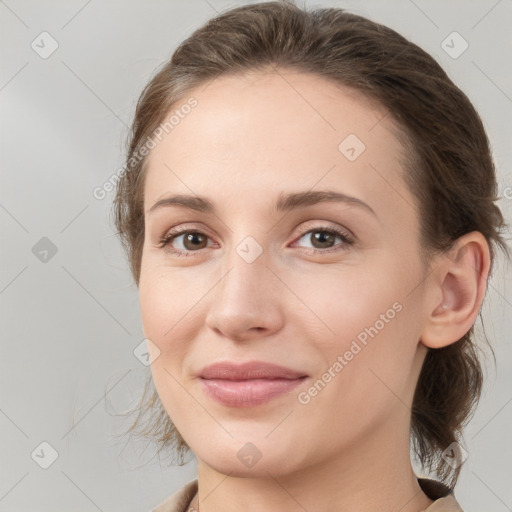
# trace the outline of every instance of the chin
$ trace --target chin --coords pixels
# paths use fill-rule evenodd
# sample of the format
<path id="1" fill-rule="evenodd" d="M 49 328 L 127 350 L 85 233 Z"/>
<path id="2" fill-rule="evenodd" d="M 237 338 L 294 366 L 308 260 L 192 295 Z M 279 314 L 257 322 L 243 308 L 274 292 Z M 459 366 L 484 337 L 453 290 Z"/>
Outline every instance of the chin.
<path id="1" fill-rule="evenodd" d="M 272 443 L 269 439 L 260 441 L 242 441 L 236 438 L 222 444 L 211 438 L 204 442 L 209 443 L 192 450 L 198 459 L 216 471 L 220 473 L 240 478 L 269 478 L 269 474 L 275 477 L 289 474 L 300 469 L 301 464 L 307 461 L 289 457 L 297 450 L 290 450 L 288 446 L 277 438 Z M 212 450 L 212 444 L 217 446 Z"/>
<path id="2" fill-rule="evenodd" d="M 273 476 L 278 476 L 289 472 L 279 464 L 279 458 L 267 458 L 265 461 L 263 457 L 251 467 L 241 462 L 235 454 L 229 456 L 217 454 L 210 454 L 202 459 L 199 454 L 198 458 L 202 460 L 202 462 L 206 464 L 217 472 L 223 474 L 236 478 L 269 478 L 269 474 Z"/>

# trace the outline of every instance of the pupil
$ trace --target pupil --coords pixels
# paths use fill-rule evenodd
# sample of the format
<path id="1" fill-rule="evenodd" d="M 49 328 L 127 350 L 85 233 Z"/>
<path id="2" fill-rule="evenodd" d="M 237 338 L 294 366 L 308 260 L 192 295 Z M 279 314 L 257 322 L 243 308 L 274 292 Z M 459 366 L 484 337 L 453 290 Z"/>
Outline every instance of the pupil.
<path id="1" fill-rule="evenodd" d="M 198 246 L 198 244 L 194 242 L 199 238 L 200 239 L 202 238 L 202 235 L 198 233 L 190 233 L 185 237 L 185 241 L 187 242 L 191 242 L 192 248 L 197 248 Z M 201 244 L 201 239 L 199 242 L 199 244 Z"/>
<path id="2" fill-rule="evenodd" d="M 334 235 L 330 233 L 321 231 L 323 232 L 315 232 L 314 237 L 315 241 L 320 242 L 320 243 L 322 247 L 327 246 L 329 246 L 329 242 L 333 242 L 331 240 Z"/>

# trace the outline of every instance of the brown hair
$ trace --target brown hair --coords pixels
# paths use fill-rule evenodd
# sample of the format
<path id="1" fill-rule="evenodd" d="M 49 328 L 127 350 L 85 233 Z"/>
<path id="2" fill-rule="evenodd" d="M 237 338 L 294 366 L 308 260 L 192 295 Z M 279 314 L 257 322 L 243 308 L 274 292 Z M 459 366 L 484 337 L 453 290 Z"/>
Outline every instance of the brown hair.
<path id="1" fill-rule="evenodd" d="M 507 246 L 501 233 L 507 226 L 497 205 L 497 186 L 490 146 L 481 119 L 469 100 L 428 53 L 389 28 L 339 8 L 322 8 L 308 11 L 295 5 L 291 0 L 282 0 L 234 8 L 210 20 L 179 45 L 172 57 L 144 88 L 138 102 L 130 136 L 125 171 L 119 182 L 114 203 L 116 227 L 129 260 L 133 276 L 138 286 L 144 235 L 143 191 L 146 159 L 137 156 L 173 106 L 181 102 L 192 89 L 221 75 L 287 67 L 321 76 L 357 90 L 389 112 L 389 117 L 400 130 L 399 136 L 407 155 L 405 182 L 417 199 L 421 223 L 421 241 L 426 262 L 433 254 L 446 252 L 457 238 L 471 231 L 481 231 L 489 244 L 492 265 L 495 259 L 494 245 L 500 246 L 510 260 Z M 483 372 L 472 327 L 460 340 L 444 348 L 429 349 L 416 387 L 411 414 L 411 435 L 415 453 L 423 467 L 435 472 L 438 478 L 453 489 L 461 470 L 445 463 L 441 453 L 453 442 L 457 442 L 480 397 L 483 380 Z M 182 454 L 188 447 L 166 413 L 152 384 L 150 376 L 137 410 L 138 416 L 129 431 L 153 437 L 164 448 L 174 447 Z"/>

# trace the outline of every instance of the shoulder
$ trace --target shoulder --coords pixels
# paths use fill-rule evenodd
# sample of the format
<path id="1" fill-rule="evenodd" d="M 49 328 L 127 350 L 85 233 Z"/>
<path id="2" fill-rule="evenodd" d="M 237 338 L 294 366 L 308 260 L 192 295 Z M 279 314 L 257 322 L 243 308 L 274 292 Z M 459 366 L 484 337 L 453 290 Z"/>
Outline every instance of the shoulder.
<path id="1" fill-rule="evenodd" d="M 425 494 L 434 501 L 424 512 L 463 512 L 454 495 L 452 490 L 447 486 L 441 482 L 427 478 L 417 478 L 419 484 Z"/>
<path id="2" fill-rule="evenodd" d="M 196 493 L 198 488 L 198 479 L 193 480 L 188 482 L 165 500 L 149 512 L 185 512 Z"/>

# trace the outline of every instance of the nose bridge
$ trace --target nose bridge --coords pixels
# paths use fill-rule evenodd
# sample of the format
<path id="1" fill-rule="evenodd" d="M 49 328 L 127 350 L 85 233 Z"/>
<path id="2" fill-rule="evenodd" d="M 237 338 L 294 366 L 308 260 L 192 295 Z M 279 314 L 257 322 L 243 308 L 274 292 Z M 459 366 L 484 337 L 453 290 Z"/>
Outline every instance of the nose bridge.
<path id="1" fill-rule="evenodd" d="M 280 306 L 276 293 L 276 278 L 267 266 L 269 260 L 268 255 L 256 241 L 248 237 L 232 248 L 226 256 L 222 270 L 221 278 L 214 289 L 206 322 L 208 326 L 217 330 L 230 337 L 243 338 L 251 331 L 272 330 L 278 328 L 282 320 Z"/>
<path id="2" fill-rule="evenodd" d="M 269 301 L 268 293 L 264 292 L 269 289 L 265 284 L 273 275 L 267 267 L 267 257 L 263 253 L 254 259 L 245 259 L 246 256 L 250 254 L 251 250 L 243 251 L 247 248 L 242 244 L 232 249 L 231 254 L 226 260 L 223 272 L 223 278 L 219 283 L 215 294 L 217 305 L 225 300 L 227 306 L 243 309 L 247 307 L 256 307 L 259 300 L 266 297 Z"/>

